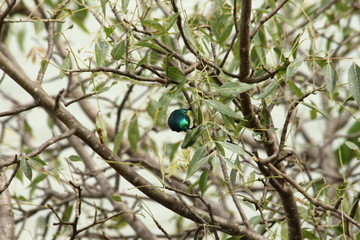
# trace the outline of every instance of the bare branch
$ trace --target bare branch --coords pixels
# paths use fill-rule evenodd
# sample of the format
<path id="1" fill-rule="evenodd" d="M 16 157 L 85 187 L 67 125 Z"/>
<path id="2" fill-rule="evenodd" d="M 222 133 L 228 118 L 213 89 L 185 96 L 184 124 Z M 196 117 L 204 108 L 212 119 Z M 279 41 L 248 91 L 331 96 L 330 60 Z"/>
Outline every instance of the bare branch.
<path id="1" fill-rule="evenodd" d="M 48 147 L 53 144 L 64 139 L 71 137 L 75 133 L 76 129 L 74 128 L 66 132 L 61 134 L 62 135 L 55 136 L 45 142 L 35 150 L 28 154 L 27 153 L 27 157 L 34 157 L 38 155 Z"/>
<path id="2" fill-rule="evenodd" d="M 35 102 L 33 103 L 21 106 L 17 106 L 17 107 L 8 111 L 2 112 L 0 113 L 0 117 L 15 115 L 22 112 L 30 110 L 36 107 L 38 107 L 38 106 Z"/>
<path id="3" fill-rule="evenodd" d="M 234 203 L 244 223 L 247 228 L 253 230 L 253 229 L 248 220 L 244 211 L 241 206 L 239 201 L 235 195 L 233 189 L 231 185 L 229 176 L 227 171 L 227 167 L 224 158 L 220 155 L 218 155 L 220 159 L 221 168 L 223 173 L 225 183 L 228 189 Z"/>
<path id="4" fill-rule="evenodd" d="M 2 33 L 2 28 L 5 17 L 7 16 L 15 5 L 16 4 L 16 0 L 8 0 L 10 1 L 6 1 L 7 7 L 5 10 L 6 11 L 0 12 L 0 36 Z"/>
<path id="5" fill-rule="evenodd" d="M 168 79 L 158 78 L 145 77 L 134 74 L 127 71 L 121 71 L 113 68 L 105 67 L 96 67 L 98 68 L 93 68 L 85 69 L 87 68 L 81 69 L 75 69 L 66 71 L 69 73 L 80 72 L 93 72 L 91 73 L 98 72 L 105 72 L 114 73 L 119 75 L 124 76 L 131 78 L 135 80 L 147 82 L 154 82 L 164 84 L 168 84 Z"/>
<path id="6" fill-rule="evenodd" d="M 250 39 L 254 39 L 253 38 L 261 26 L 275 15 L 288 1 L 289 0 L 283 0 L 281 3 L 268 14 L 260 19 L 257 25 L 255 26 L 250 35 Z"/>
<path id="7" fill-rule="evenodd" d="M 348 215 L 344 212 L 332 206 L 328 205 L 323 202 L 316 199 L 312 197 L 294 180 L 287 175 L 281 172 L 271 164 L 268 164 L 269 169 L 275 173 L 279 175 L 289 183 L 296 189 L 307 199 L 314 205 L 322 208 L 325 210 L 329 210 L 331 213 L 333 215 L 340 219 L 344 218 L 349 222 L 360 228 L 360 223 Z"/>
<path id="8" fill-rule="evenodd" d="M 11 164 L 16 164 L 16 166 L 13 172 L 8 181 L 4 184 L 0 190 L 0 195 L 7 189 L 16 175 L 18 170 L 19 170 L 20 164 L 20 163 L 17 159 L 17 155 L 15 155 L 15 157 Z M 0 171 L 1 171 L 3 167 L 0 167 Z"/>

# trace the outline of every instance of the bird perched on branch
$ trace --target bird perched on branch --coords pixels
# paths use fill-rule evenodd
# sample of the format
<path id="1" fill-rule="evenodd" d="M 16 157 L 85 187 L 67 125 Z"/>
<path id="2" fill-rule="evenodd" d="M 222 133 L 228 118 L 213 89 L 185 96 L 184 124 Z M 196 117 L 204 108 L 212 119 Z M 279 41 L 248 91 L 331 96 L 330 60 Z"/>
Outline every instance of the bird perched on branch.
<path id="1" fill-rule="evenodd" d="M 190 119 L 189 110 L 191 109 L 176 109 L 178 110 L 174 110 L 170 115 L 168 119 L 168 124 L 171 130 L 174 131 L 178 132 L 185 131 L 185 132 L 189 130 L 190 128 Z"/>

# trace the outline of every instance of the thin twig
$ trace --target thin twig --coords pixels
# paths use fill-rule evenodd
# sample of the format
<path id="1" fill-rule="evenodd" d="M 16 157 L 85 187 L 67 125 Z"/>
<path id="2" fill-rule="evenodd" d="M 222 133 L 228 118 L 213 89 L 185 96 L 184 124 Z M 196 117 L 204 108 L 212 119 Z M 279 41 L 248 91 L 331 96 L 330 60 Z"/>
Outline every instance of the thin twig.
<path id="1" fill-rule="evenodd" d="M 220 163 L 222 171 L 224 177 L 224 181 L 226 185 L 236 207 L 240 215 L 242 220 L 247 228 L 253 231 L 254 231 L 247 218 L 245 213 L 242 208 L 238 199 L 235 195 L 233 189 L 231 185 L 230 180 L 228 173 L 226 164 L 224 158 L 220 155 L 218 155 L 220 159 Z"/>
<path id="2" fill-rule="evenodd" d="M 75 133 L 76 129 L 74 128 L 75 129 L 70 129 L 70 130 L 61 134 L 62 135 L 55 136 L 45 142 L 36 149 L 25 156 L 30 157 L 34 157 L 38 155 L 48 147 L 53 144 L 63 139 L 71 137 Z"/>
<path id="3" fill-rule="evenodd" d="M 38 21 L 46 23 L 53 22 L 57 22 L 64 23 L 65 21 L 66 20 L 58 19 L 42 19 L 38 18 L 40 19 L 4 19 L 4 24 L 11 23 L 15 23 L 32 22 L 30 23 L 36 22 L 40 22 Z"/>
<path id="4" fill-rule="evenodd" d="M 13 172 L 8 181 L 7 181 L 2 189 L 0 189 L 0 195 L 7 189 L 16 175 L 18 170 L 19 170 L 20 165 L 20 161 L 17 160 L 17 156 L 16 154 L 12 164 L 15 164 L 16 162 L 16 166 Z"/>
<path id="5" fill-rule="evenodd" d="M 15 107 L 15 108 L 8 111 L 2 112 L 0 113 L 0 117 L 8 116 L 13 115 L 19 114 L 19 113 L 30 110 L 36 107 L 38 107 L 38 103 L 37 105 L 34 101 L 34 103 L 32 103 L 25 105 Z"/>
<path id="6" fill-rule="evenodd" d="M 84 68 L 68 70 L 66 71 L 67 73 L 80 72 L 93 72 L 91 73 L 98 72 L 105 72 L 114 73 L 119 75 L 128 77 L 139 81 L 150 82 L 155 82 L 163 84 L 168 84 L 168 80 L 163 78 L 157 78 L 145 77 L 134 74 L 127 71 L 121 71 L 113 68 L 105 67 L 98 67 L 96 68 Z"/>
<path id="7" fill-rule="evenodd" d="M 278 169 L 271 164 L 270 163 L 266 166 L 268 166 L 270 170 L 274 172 L 275 174 L 279 175 L 296 189 L 307 199 L 314 205 L 318 207 L 320 207 L 326 210 L 329 210 L 332 214 L 340 219 L 345 219 L 349 222 L 355 225 L 359 228 L 360 228 L 360 223 L 348 215 L 344 212 L 330 205 L 328 205 L 323 202 L 316 199 L 312 197 L 294 180 L 287 175 L 278 170 Z"/>
<path id="8" fill-rule="evenodd" d="M 49 63 L 51 58 L 52 58 L 54 45 L 55 33 L 55 22 L 49 22 L 48 25 L 48 40 L 47 51 L 44 59 L 43 60 L 44 64 L 41 64 L 41 66 L 37 76 L 37 81 L 41 84 L 43 81 L 48 64 Z M 66 4 L 70 2 L 70 0 L 66 0 L 59 4 L 57 9 L 55 9 L 53 13 L 50 17 L 50 19 L 55 19 L 61 11 L 63 7 L 65 7 Z"/>
<path id="9" fill-rule="evenodd" d="M 172 239 L 165 229 L 163 228 L 155 218 L 152 218 L 156 225 L 164 234 L 167 239 L 171 240 Z"/>
<path id="10" fill-rule="evenodd" d="M 13 1 L 8 0 L 10 1 L 6 1 L 7 6 L 8 5 L 6 9 L 4 10 L 6 11 L 0 12 L 1 13 L 0 18 L 0 36 L 2 35 L 2 31 L 3 23 L 5 18 L 10 12 L 15 5 L 16 1 L 17 0 L 11 0 Z"/>
<path id="11" fill-rule="evenodd" d="M 119 126 L 121 118 L 121 114 L 128 99 L 132 90 L 135 85 L 131 85 L 128 89 L 123 98 L 117 110 L 117 116 L 115 124 L 115 136 L 117 135 L 119 128 Z"/>
<path id="12" fill-rule="evenodd" d="M 285 4 L 289 0 L 283 0 L 280 4 L 267 15 L 261 18 L 258 23 L 254 28 L 250 35 L 250 39 L 254 39 L 253 38 L 261 26 L 275 15 Z"/>
<path id="13" fill-rule="evenodd" d="M 178 8 L 176 4 L 176 0 L 171 0 L 171 4 L 173 8 L 174 12 L 178 14 L 177 21 L 177 25 L 179 29 L 181 37 L 182 37 L 185 45 L 189 51 L 197 57 L 198 57 L 199 53 L 198 52 L 190 42 L 187 38 L 185 34 L 184 30 L 182 26 L 182 18 Z"/>
<path id="14" fill-rule="evenodd" d="M 300 103 L 306 98 L 312 94 L 313 94 L 316 92 L 323 90 L 323 87 L 319 87 L 321 88 L 317 88 L 305 94 L 292 103 L 288 111 L 285 121 L 283 125 L 283 129 L 281 135 L 279 147 L 280 145 L 280 148 L 279 153 L 283 149 L 287 133 L 288 126 L 290 122 L 291 117 L 294 110 L 295 110 L 299 103 Z"/>

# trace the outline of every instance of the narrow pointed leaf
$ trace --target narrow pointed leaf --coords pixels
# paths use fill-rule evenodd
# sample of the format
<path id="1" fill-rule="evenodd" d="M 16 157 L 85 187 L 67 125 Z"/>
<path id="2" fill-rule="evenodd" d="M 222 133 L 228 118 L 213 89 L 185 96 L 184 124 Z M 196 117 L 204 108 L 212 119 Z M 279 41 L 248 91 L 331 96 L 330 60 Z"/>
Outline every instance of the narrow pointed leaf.
<path id="1" fill-rule="evenodd" d="M 30 165 L 27 159 L 23 158 L 20 161 L 20 167 L 22 171 L 29 180 L 31 181 L 32 177 L 32 170 Z"/>
<path id="2" fill-rule="evenodd" d="M 235 112 L 229 107 L 224 104 L 219 102 L 215 100 L 206 100 L 214 109 L 221 113 L 226 115 L 230 117 L 238 118 L 242 118 L 243 117 L 239 114 Z"/>
<path id="3" fill-rule="evenodd" d="M 166 74 L 169 79 L 174 81 L 177 82 L 181 82 L 187 79 L 185 75 L 181 70 L 176 67 L 172 66 L 166 66 Z"/>
<path id="4" fill-rule="evenodd" d="M 301 97 L 303 95 L 299 87 L 292 81 L 288 81 L 288 85 L 289 85 L 291 89 L 297 97 Z"/>
<path id="5" fill-rule="evenodd" d="M 71 155 L 70 157 L 69 155 L 69 160 L 74 162 L 81 161 L 82 161 L 82 158 L 79 156 L 75 155 Z"/>
<path id="6" fill-rule="evenodd" d="M 358 105 L 360 105 L 360 67 L 354 62 L 353 62 L 348 71 L 348 79 L 350 92 L 353 98 L 354 98 Z"/>
<path id="7" fill-rule="evenodd" d="M 286 70 L 286 79 L 287 81 L 290 80 L 295 73 L 296 71 L 301 65 L 304 61 L 305 60 L 305 56 L 301 56 L 290 63 Z"/>
<path id="8" fill-rule="evenodd" d="M 125 52 L 126 48 L 126 44 L 125 40 L 120 41 L 117 45 L 115 45 L 111 52 L 111 56 L 116 60 L 120 60 Z"/>
<path id="9" fill-rule="evenodd" d="M 30 188 L 35 186 L 42 181 L 47 178 L 48 175 L 46 174 L 39 174 L 31 183 L 28 187 Z"/>
<path id="10" fill-rule="evenodd" d="M 95 47 L 95 51 L 96 65 L 99 66 L 103 66 L 105 62 L 106 57 L 109 49 L 109 45 L 104 41 L 103 40 L 99 40 L 96 44 Z"/>
<path id="11" fill-rule="evenodd" d="M 71 65 L 71 63 L 70 54 L 68 54 L 64 59 L 62 65 L 61 64 L 60 76 L 61 80 L 64 76 L 65 78 L 65 74 L 63 70 L 67 70 L 70 69 Z"/>
<path id="12" fill-rule="evenodd" d="M 187 22 L 188 21 L 185 21 L 183 26 L 184 30 L 184 33 L 186 38 L 190 43 L 192 46 L 196 48 L 196 43 L 194 39 L 190 30 L 190 28 Z"/>
<path id="13" fill-rule="evenodd" d="M 185 180 L 189 179 L 192 175 L 200 169 L 208 159 L 209 157 L 210 156 L 205 156 L 207 152 L 207 146 L 205 145 L 197 149 L 193 155 L 192 159 L 190 161 L 188 168 L 187 175 Z"/>
<path id="14" fill-rule="evenodd" d="M 128 138 L 131 146 L 134 151 L 137 151 L 137 145 L 140 138 L 140 134 L 137 117 L 134 117 L 131 121 L 128 128 Z"/>
<path id="15" fill-rule="evenodd" d="M 141 22 L 144 26 L 149 27 L 160 32 L 164 32 L 165 30 L 165 29 L 161 24 L 154 20 L 144 20 Z"/>
<path id="16" fill-rule="evenodd" d="M 201 125 L 192 130 L 188 131 L 181 146 L 183 149 L 193 145 L 196 141 L 197 139 L 201 134 L 205 126 Z"/>
<path id="17" fill-rule="evenodd" d="M 336 83 L 337 77 L 337 76 L 336 72 L 333 66 L 329 63 L 325 65 L 324 70 L 324 77 L 326 84 L 327 90 L 329 93 L 332 98 L 335 90 Z"/>
<path id="18" fill-rule="evenodd" d="M 268 85 L 262 92 L 259 97 L 259 99 L 263 99 L 267 97 L 271 94 L 277 89 L 278 85 L 276 81 L 274 81 L 274 82 Z"/>
<path id="19" fill-rule="evenodd" d="M 199 187 L 202 195 L 204 194 L 207 188 L 208 176 L 208 174 L 209 172 L 207 168 L 201 175 L 199 179 Z"/>
<path id="20" fill-rule="evenodd" d="M 306 103 L 303 102 L 302 104 L 305 106 L 309 107 L 311 109 L 321 114 L 325 117 L 329 119 L 331 119 L 330 115 L 321 109 L 314 105 L 313 105 Z"/>
<path id="21" fill-rule="evenodd" d="M 102 10 L 104 17 L 106 17 L 106 5 L 108 1 L 109 0 L 102 0 L 100 1 Z"/>
<path id="22" fill-rule="evenodd" d="M 230 82 L 224 84 L 216 90 L 219 92 L 223 95 L 228 96 L 236 96 L 241 93 L 245 92 L 253 87 L 252 85 L 244 83 L 236 82 Z"/>
<path id="23" fill-rule="evenodd" d="M 248 155 L 240 146 L 227 142 L 223 142 L 217 141 L 216 143 L 220 144 L 220 145 L 229 150 L 237 154 L 242 155 Z"/>

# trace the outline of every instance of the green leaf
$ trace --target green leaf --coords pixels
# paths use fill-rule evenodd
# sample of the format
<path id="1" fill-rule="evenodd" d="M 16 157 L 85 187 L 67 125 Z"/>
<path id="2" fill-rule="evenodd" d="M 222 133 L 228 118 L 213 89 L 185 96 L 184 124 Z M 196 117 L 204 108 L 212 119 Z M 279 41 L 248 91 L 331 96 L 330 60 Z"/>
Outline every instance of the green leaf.
<path id="1" fill-rule="evenodd" d="M 209 22 L 211 27 L 217 43 L 222 44 L 228 39 L 230 35 L 233 28 L 233 20 L 230 14 L 225 13 L 224 9 L 222 9 L 217 6 L 214 10 Z"/>
<path id="2" fill-rule="evenodd" d="M 65 209 L 63 214 L 62 215 L 62 221 L 65 222 L 69 222 L 72 214 L 73 212 L 73 204 L 69 204 L 71 205 L 67 205 Z"/>
<path id="3" fill-rule="evenodd" d="M 346 165 L 350 163 L 351 161 L 355 156 L 357 152 L 354 151 L 349 148 L 344 141 L 344 143 L 340 145 L 338 149 L 334 153 L 337 158 L 337 162 L 339 166 Z M 347 135 L 353 135 L 354 133 L 358 133 L 360 130 L 360 121 L 356 121 L 351 125 L 347 131 Z M 360 143 L 357 138 L 358 137 L 350 137 L 352 138 L 347 138 L 347 141 L 349 141 L 356 145 L 360 148 Z"/>
<path id="4" fill-rule="evenodd" d="M 224 19 L 221 19 L 218 26 L 223 26 L 221 27 L 217 27 L 217 29 L 221 30 L 219 36 L 218 34 L 218 39 L 217 39 L 219 43 L 224 43 L 229 37 L 233 28 L 233 18 L 228 15 L 222 15 L 220 16 Z"/>
<path id="5" fill-rule="evenodd" d="M 149 103 L 146 109 L 147 112 L 152 119 L 154 119 L 156 112 L 159 108 L 160 107 L 158 102 L 155 100 L 151 99 L 150 98 Z"/>
<path id="6" fill-rule="evenodd" d="M 286 80 L 288 81 L 292 78 L 296 71 L 301 65 L 304 61 L 305 60 L 305 56 L 302 56 L 298 58 L 291 62 L 288 66 L 286 70 Z"/>
<path id="7" fill-rule="evenodd" d="M 102 10 L 104 17 L 106 17 L 106 3 L 109 1 L 107 0 L 102 0 L 100 1 Z"/>
<path id="8" fill-rule="evenodd" d="M 127 124 L 127 121 L 123 120 L 125 121 L 122 121 L 121 127 L 117 134 L 116 134 L 114 142 L 113 151 L 114 153 L 118 153 L 121 145 L 121 141 L 123 137 Z"/>
<path id="9" fill-rule="evenodd" d="M 65 78 L 65 75 L 63 70 L 64 70 L 70 69 L 71 65 L 71 62 L 70 55 L 69 53 L 64 59 L 62 65 L 61 64 L 60 76 L 61 80 L 64 76 Z"/>
<path id="10" fill-rule="evenodd" d="M 296 37 L 293 40 L 291 45 L 292 47 L 291 52 L 292 50 L 292 55 L 294 59 L 297 57 L 297 52 L 298 52 L 297 50 L 299 46 L 299 41 L 301 37 L 304 33 L 304 31 L 303 31 L 299 33 L 298 33 Z"/>
<path id="11" fill-rule="evenodd" d="M 120 60 L 125 52 L 126 50 L 126 42 L 127 41 L 123 40 L 118 43 L 118 44 L 114 46 L 111 52 L 111 56 L 116 60 Z"/>
<path id="12" fill-rule="evenodd" d="M 40 168 L 47 165 L 46 162 L 45 162 L 38 156 L 34 156 L 36 157 L 32 157 L 30 158 L 31 162 L 29 162 L 33 164 L 33 166 L 35 165 Z"/>
<path id="13" fill-rule="evenodd" d="M 40 20 L 36 20 L 34 24 L 35 32 L 37 34 L 43 33 L 42 32 L 44 28 L 44 22 Z"/>
<path id="14" fill-rule="evenodd" d="M 291 89 L 297 97 L 301 97 L 303 95 L 301 91 L 296 84 L 292 81 L 289 81 L 287 82 Z"/>
<path id="15" fill-rule="evenodd" d="M 172 88 L 163 95 L 159 100 L 159 112 L 155 113 L 158 114 L 160 114 L 160 116 L 164 116 L 167 114 L 167 110 L 169 105 L 171 101 L 182 89 L 185 84 L 185 81 L 182 81 L 181 83 L 176 86 Z M 155 114 L 154 120 L 154 124 L 156 124 L 156 121 L 157 117 Z"/>
<path id="16" fill-rule="evenodd" d="M 350 141 L 346 141 L 345 143 L 348 148 L 353 150 L 356 151 L 360 151 L 358 146 L 354 143 Z"/>
<path id="17" fill-rule="evenodd" d="M 278 85 L 276 81 L 273 82 L 267 86 L 266 87 L 262 92 L 259 97 L 259 99 L 263 99 L 267 97 L 271 94 L 277 89 Z"/>
<path id="18" fill-rule="evenodd" d="M 348 75 L 349 89 L 352 96 L 354 98 L 358 105 L 360 105 L 360 67 L 354 62 L 353 62 L 348 71 Z"/>
<path id="19" fill-rule="evenodd" d="M 106 57 L 109 49 L 109 45 L 104 41 L 100 39 L 96 44 L 95 47 L 95 51 L 96 65 L 99 66 L 103 66 L 105 62 Z"/>
<path id="20" fill-rule="evenodd" d="M 152 49 L 157 50 L 161 52 L 165 52 L 164 49 L 156 45 L 145 41 L 140 41 L 142 42 L 137 42 L 136 45 Z"/>
<path id="21" fill-rule="evenodd" d="M 147 60 L 148 58 L 148 56 L 145 55 L 136 65 L 135 67 L 135 71 L 138 67 L 142 66 Z"/>
<path id="22" fill-rule="evenodd" d="M 23 53 L 25 48 L 24 48 L 25 32 L 26 34 L 25 29 L 19 29 L 17 33 L 16 40 L 17 38 L 18 42 L 20 48 Z"/>
<path id="23" fill-rule="evenodd" d="M 226 239 L 227 240 L 240 240 L 246 237 L 244 236 L 233 236 Z"/>
<path id="24" fill-rule="evenodd" d="M 197 149 L 193 155 L 192 159 L 190 161 L 188 168 L 187 175 L 185 180 L 187 180 L 196 172 L 202 167 L 209 158 L 211 156 L 205 156 L 207 152 L 207 147 L 208 146 L 204 145 L 203 146 Z"/>
<path id="25" fill-rule="evenodd" d="M 124 12 L 127 8 L 129 4 L 129 1 L 131 0 L 122 0 L 122 10 L 124 10 Z"/>
<path id="26" fill-rule="evenodd" d="M 304 239 L 315 240 L 319 240 L 318 236 L 317 238 L 316 235 L 311 231 L 307 231 L 309 230 L 302 229 L 302 234 Z"/>
<path id="27" fill-rule="evenodd" d="M 327 63 L 324 68 L 324 76 L 326 84 L 327 89 L 331 97 L 333 97 L 334 91 L 335 91 L 337 76 L 336 72 L 332 64 L 328 63 Z"/>
<path id="28" fill-rule="evenodd" d="M 232 168 L 230 172 L 230 181 L 232 186 L 235 187 L 236 185 L 237 169 L 233 168 Z"/>
<path id="29" fill-rule="evenodd" d="M 237 118 L 241 118 L 243 117 L 239 114 L 235 112 L 229 107 L 224 104 L 219 102 L 215 100 L 204 100 L 207 102 L 216 110 L 221 113 L 226 115 L 230 117 Z"/>
<path id="30" fill-rule="evenodd" d="M 239 94 L 247 91 L 253 87 L 254 86 L 249 84 L 237 82 L 228 82 L 217 88 L 217 91 L 226 96 L 236 96 Z"/>
<path id="31" fill-rule="evenodd" d="M 70 157 L 69 155 L 69 160 L 75 162 L 82 161 L 82 158 L 76 155 L 71 155 Z"/>
<path id="32" fill-rule="evenodd" d="M 170 153 L 169 151 L 168 157 L 170 162 L 172 162 L 173 158 L 174 160 L 175 153 L 176 153 L 179 146 L 181 142 L 175 142 L 177 143 L 169 144 Z"/>
<path id="33" fill-rule="evenodd" d="M 46 174 L 39 174 L 31 183 L 28 187 L 30 188 L 35 186 L 42 181 L 47 178 L 48 175 Z"/>
<path id="34" fill-rule="evenodd" d="M 199 179 L 199 188 L 201 192 L 202 196 L 204 194 L 207 188 L 208 176 L 209 172 L 207 168 L 201 175 Z"/>
<path id="35" fill-rule="evenodd" d="M 321 114 L 325 117 L 329 119 L 331 119 L 331 116 L 326 112 L 314 105 L 308 104 L 303 102 L 300 104 L 304 104 L 303 105 L 308 107 L 313 110 Z"/>
<path id="36" fill-rule="evenodd" d="M 140 23 L 143 23 L 141 24 L 147 27 L 149 27 L 160 32 L 164 32 L 165 30 L 165 29 L 161 24 L 154 20 L 144 20 Z"/>
<path id="37" fill-rule="evenodd" d="M 122 202 L 123 201 L 120 195 L 114 195 L 113 194 L 112 199 L 117 202 Z"/>
<path id="38" fill-rule="evenodd" d="M 328 59 L 324 58 L 320 56 L 314 56 L 315 60 L 315 61 L 317 64 L 318 65 L 322 68 L 325 68 L 326 65 L 331 63 L 328 62 Z"/>
<path id="39" fill-rule="evenodd" d="M 182 82 L 186 80 L 186 76 L 185 75 L 181 70 L 176 67 L 172 66 L 166 66 L 165 68 L 167 77 L 171 80 L 175 81 L 176 82 Z"/>
<path id="40" fill-rule="evenodd" d="M 248 156 L 248 155 L 240 146 L 227 142 L 220 141 L 216 141 L 216 143 L 220 144 L 220 145 L 229 150 L 235 153 L 240 155 L 244 155 Z"/>
<path id="41" fill-rule="evenodd" d="M 32 169 L 27 159 L 26 158 L 22 158 L 20 161 L 20 168 L 27 178 L 31 181 L 32 177 Z"/>
<path id="42" fill-rule="evenodd" d="M 115 28 L 113 26 L 107 27 L 103 26 L 105 27 L 103 29 L 106 35 L 106 39 L 107 38 L 114 32 Z"/>
<path id="43" fill-rule="evenodd" d="M 140 133 L 138 124 L 138 120 L 135 114 L 131 121 L 128 128 L 128 138 L 131 146 L 134 151 L 137 151 L 137 145 L 139 141 L 140 137 Z"/>
<path id="44" fill-rule="evenodd" d="M 184 30 L 184 34 L 186 38 L 195 49 L 196 47 L 196 43 L 191 33 L 190 28 L 186 20 L 184 23 L 183 30 Z"/>
<path id="45" fill-rule="evenodd" d="M 178 17 L 180 13 L 177 13 L 173 14 L 168 17 L 167 18 L 165 23 L 164 24 L 165 30 L 167 33 L 174 24 L 177 19 L 177 17 Z"/>
<path id="46" fill-rule="evenodd" d="M 44 59 L 44 60 L 41 61 L 41 72 L 44 73 L 45 73 L 46 69 L 48 65 L 48 61 Z"/>
<path id="47" fill-rule="evenodd" d="M 196 128 L 189 131 L 187 133 L 181 146 L 183 149 L 193 145 L 196 141 L 197 139 L 201 134 L 204 129 L 204 127 L 205 126 L 201 125 L 197 127 Z"/>
<path id="48" fill-rule="evenodd" d="M 89 33 L 89 31 L 87 27 L 85 26 L 85 22 L 88 14 L 90 11 L 86 8 L 82 8 L 82 6 L 78 5 L 77 4 L 77 8 L 72 13 L 71 20 L 77 24 L 84 32 Z"/>

